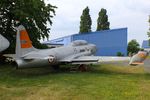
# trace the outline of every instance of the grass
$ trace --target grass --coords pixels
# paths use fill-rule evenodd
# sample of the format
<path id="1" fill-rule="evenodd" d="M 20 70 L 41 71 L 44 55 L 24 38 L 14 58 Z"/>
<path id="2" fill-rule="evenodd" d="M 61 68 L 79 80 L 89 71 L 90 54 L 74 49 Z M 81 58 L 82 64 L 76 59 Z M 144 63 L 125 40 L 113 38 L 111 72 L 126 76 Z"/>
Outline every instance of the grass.
<path id="1" fill-rule="evenodd" d="M 150 75 L 145 73 L 143 68 L 142 66 L 136 67 L 131 67 L 127 66 L 121 67 L 118 65 L 114 65 L 110 64 L 108 65 L 104 64 L 102 65 L 93 65 L 88 72 L 69 72 L 66 68 L 62 68 L 61 71 L 57 72 L 51 71 L 50 68 L 27 69 L 17 70 L 13 67 L 9 65 L 5 65 L 0 67 L 0 100 L 149 100 L 150 98 Z"/>

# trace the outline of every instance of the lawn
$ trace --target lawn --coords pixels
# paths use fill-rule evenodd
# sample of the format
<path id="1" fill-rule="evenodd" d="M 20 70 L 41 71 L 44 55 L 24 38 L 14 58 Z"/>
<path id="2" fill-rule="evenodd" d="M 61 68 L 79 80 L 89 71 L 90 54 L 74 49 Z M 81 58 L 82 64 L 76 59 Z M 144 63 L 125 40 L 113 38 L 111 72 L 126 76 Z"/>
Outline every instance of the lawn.
<path id="1" fill-rule="evenodd" d="M 118 65 L 107 64 L 103 64 L 101 65 L 95 65 L 91 66 L 90 70 L 86 72 L 71 72 L 66 68 L 63 67 L 59 72 L 51 71 L 51 69 L 49 68 L 41 68 L 27 69 L 17 70 L 13 67 L 9 65 L 1 65 L 0 70 L 0 100 L 149 100 L 150 98 L 150 74 L 146 74 L 143 67 L 141 66 L 136 67 L 124 66 L 122 67 Z"/>

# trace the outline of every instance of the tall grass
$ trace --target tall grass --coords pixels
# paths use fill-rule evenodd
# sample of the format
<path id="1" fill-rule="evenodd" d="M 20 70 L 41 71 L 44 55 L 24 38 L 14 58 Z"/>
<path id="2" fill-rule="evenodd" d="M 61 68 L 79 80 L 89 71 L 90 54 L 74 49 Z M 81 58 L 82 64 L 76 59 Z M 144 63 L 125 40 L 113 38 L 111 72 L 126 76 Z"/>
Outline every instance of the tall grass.
<path id="1" fill-rule="evenodd" d="M 90 66 L 90 70 L 86 72 L 69 72 L 68 67 L 64 67 L 59 70 L 61 71 L 55 72 L 57 71 L 52 71 L 51 68 L 41 68 L 27 69 L 17 70 L 13 67 L 9 65 L 5 65 L 1 67 L 0 68 L 0 100 L 149 100 L 150 98 L 150 75 L 145 73 L 143 68 L 142 66 L 138 67 L 122 66 L 124 67 L 122 67 L 118 65 L 113 65 L 109 64 L 109 65 L 104 64 L 102 65 L 96 65 Z"/>

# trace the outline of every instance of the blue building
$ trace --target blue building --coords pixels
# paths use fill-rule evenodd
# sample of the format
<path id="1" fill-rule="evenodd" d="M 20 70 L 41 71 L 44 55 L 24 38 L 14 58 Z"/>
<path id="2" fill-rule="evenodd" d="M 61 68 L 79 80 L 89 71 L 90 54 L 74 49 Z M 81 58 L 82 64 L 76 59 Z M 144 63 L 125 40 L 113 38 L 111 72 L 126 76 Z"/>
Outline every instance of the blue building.
<path id="1" fill-rule="evenodd" d="M 146 49 L 150 48 L 149 41 L 150 40 L 144 40 L 142 44 L 142 48 Z"/>
<path id="2" fill-rule="evenodd" d="M 46 45 L 47 43 L 54 44 L 61 44 L 66 45 L 75 40 L 85 40 L 96 45 L 97 47 L 97 51 L 96 55 L 99 56 L 116 56 L 118 51 L 119 52 L 120 52 L 126 56 L 127 54 L 127 28 L 119 28 L 121 29 L 116 29 L 100 31 L 86 33 L 80 34 L 76 34 L 68 36 L 67 36 L 60 38 L 45 42 Z"/>

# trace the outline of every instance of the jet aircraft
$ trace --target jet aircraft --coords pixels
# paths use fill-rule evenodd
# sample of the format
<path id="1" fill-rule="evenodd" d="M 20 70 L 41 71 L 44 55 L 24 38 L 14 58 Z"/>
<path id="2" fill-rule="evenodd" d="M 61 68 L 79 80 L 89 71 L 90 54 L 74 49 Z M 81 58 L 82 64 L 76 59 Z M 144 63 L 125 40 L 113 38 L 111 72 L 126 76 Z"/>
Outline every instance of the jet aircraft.
<path id="1" fill-rule="evenodd" d="M 83 65 L 90 64 L 94 64 L 100 62 L 107 62 L 126 61 L 130 61 L 129 65 L 136 65 L 141 64 L 146 57 L 147 57 L 148 53 L 144 51 L 142 51 L 136 55 L 131 58 L 129 57 L 112 57 L 94 56 L 94 55 L 96 52 L 96 46 L 93 44 L 91 44 L 84 40 L 78 40 L 74 41 L 71 43 L 69 45 L 56 48 L 48 49 L 37 49 L 33 47 L 32 42 L 29 37 L 27 32 L 24 26 L 22 25 L 18 25 L 18 27 L 16 27 L 17 32 L 16 47 L 16 55 L 15 60 L 18 66 L 17 68 L 25 68 L 34 67 L 47 66 L 51 66 L 55 67 L 61 64 L 75 64 L 80 65 L 80 68 Z"/>
<path id="2" fill-rule="evenodd" d="M 8 40 L 0 34 L 0 52 L 1 52 L 8 48 L 10 44 Z"/>

